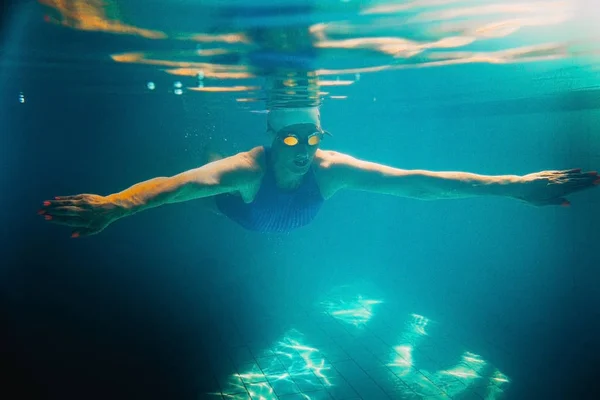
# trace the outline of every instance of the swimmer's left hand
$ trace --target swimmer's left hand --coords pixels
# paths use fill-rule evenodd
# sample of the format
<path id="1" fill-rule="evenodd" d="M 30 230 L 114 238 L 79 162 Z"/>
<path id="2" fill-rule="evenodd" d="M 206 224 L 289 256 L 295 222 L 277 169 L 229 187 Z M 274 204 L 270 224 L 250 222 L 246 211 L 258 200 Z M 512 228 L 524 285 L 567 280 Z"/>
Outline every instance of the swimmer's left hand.
<path id="1" fill-rule="evenodd" d="M 570 194 L 591 188 L 600 185 L 600 177 L 597 172 L 582 172 L 581 169 L 570 169 L 572 170 L 548 171 L 544 171 L 530 174 L 523 176 L 513 197 L 535 206 L 550 206 L 554 205 L 569 206 L 570 204 L 566 197 Z"/>

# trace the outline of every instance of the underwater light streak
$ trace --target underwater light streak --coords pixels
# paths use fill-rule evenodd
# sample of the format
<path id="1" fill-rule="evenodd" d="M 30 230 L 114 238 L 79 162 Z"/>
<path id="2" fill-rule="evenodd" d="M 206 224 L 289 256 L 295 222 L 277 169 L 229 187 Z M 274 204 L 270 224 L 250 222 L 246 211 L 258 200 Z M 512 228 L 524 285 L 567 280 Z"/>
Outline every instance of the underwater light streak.
<path id="1" fill-rule="evenodd" d="M 508 377 L 488 364 L 480 355 L 464 350 L 456 363 L 448 368 L 441 368 L 432 373 L 419 366 L 421 357 L 430 357 L 434 359 L 437 345 L 427 330 L 433 322 L 421 314 L 412 313 L 408 315 L 403 328 L 399 333 L 399 344 L 391 348 L 390 362 L 384 364 L 387 368 L 388 379 L 397 381 L 399 385 L 394 387 L 398 395 L 448 398 L 468 394 L 473 390 L 485 390 L 485 400 L 495 400 L 504 395 L 504 385 L 509 383 Z M 316 347 L 309 344 L 298 330 L 291 329 L 271 347 L 267 348 L 262 356 L 257 355 L 256 360 L 268 360 L 253 364 L 248 370 L 231 375 L 238 380 L 223 390 L 223 396 L 235 398 L 232 394 L 237 391 L 249 393 L 251 397 L 272 400 L 285 395 L 284 390 L 293 390 L 284 385 L 313 386 L 317 392 L 322 393 L 322 388 L 335 387 L 327 371 L 335 369 L 329 364 L 327 352 L 323 353 Z M 369 299 L 362 296 L 348 294 L 346 286 L 342 286 L 328 296 L 328 300 L 319 304 L 326 306 L 330 318 L 343 319 L 349 316 L 354 317 L 356 310 L 348 305 L 366 307 L 382 303 L 382 301 Z M 295 393 L 310 399 L 310 390 L 305 390 L 306 393 Z M 424 344 L 424 340 L 433 341 L 433 344 Z M 276 385 L 286 383 L 279 389 Z M 336 313 L 336 307 L 341 307 Z M 342 350 L 347 351 L 342 344 Z"/>
<path id="2" fill-rule="evenodd" d="M 176 61 L 152 58 L 148 58 L 146 53 L 142 52 L 128 52 L 126 53 L 113 54 L 110 56 L 115 62 L 124 63 L 134 63 L 159 66 L 171 67 L 181 69 L 193 69 L 204 74 L 218 72 L 248 72 L 247 65 L 236 65 L 220 64 L 200 62 Z"/>
<path id="3" fill-rule="evenodd" d="M 425 328 L 430 321 L 426 318 L 423 316 L 416 314 L 410 314 L 413 318 L 411 325 L 414 330 L 414 332 L 418 334 L 419 335 L 427 335 L 426 331 L 425 333 Z"/>
<path id="4" fill-rule="evenodd" d="M 411 373 L 413 365 L 413 358 L 412 354 L 414 347 L 418 345 L 422 340 L 422 337 L 427 335 L 425 328 L 430 321 L 426 318 L 417 314 L 411 314 L 411 319 L 405 324 L 406 328 L 405 332 L 400 335 L 401 344 L 394 347 L 394 351 L 391 363 L 387 364 L 398 376 L 403 377 Z"/>
<path id="5" fill-rule="evenodd" d="M 494 382 L 503 383 L 509 383 L 510 381 L 507 376 L 500 372 L 501 371 L 496 370 L 494 373 L 493 377 L 491 378 Z"/>
<path id="6" fill-rule="evenodd" d="M 252 386 L 258 386 L 258 388 L 262 389 L 266 389 L 267 393 L 269 396 L 273 395 L 274 391 L 272 387 L 271 387 L 266 383 L 259 383 L 255 385 Z M 252 398 L 255 398 L 258 394 L 258 399 L 261 400 L 266 400 L 270 399 L 268 397 L 264 397 L 263 395 L 253 391 L 254 390 L 249 390 L 249 393 Z"/>
<path id="7" fill-rule="evenodd" d="M 520 48 L 509 45 L 503 50 L 483 47 L 483 51 L 473 51 L 467 46 L 489 39 L 506 38 L 527 27 L 561 26 L 576 17 L 573 2 L 565 1 L 534 2 L 470 1 L 446 0 L 419 0 L 369 6 L 361 10 L 351 8 L 346 11 L 355 13 L 355 18 L 344 20 L 330 18 L 327 7 L 315 7 L 315 14 L 323 17 L 323 21 L 300 28 L 283 28 L 281 32 L 294 32 L 302 35 L 279 35 L 279 28 L 265 27 L 269 34 L 257 36 L 255 32 L 234 31 L 217 33 L 193 32 L 165 32 L 138 27 L 123 21 L 123 12 L 119 2 L 112 0 L 37 0 L 49 10 L 45 18 L 48 22 L 83 31 L 97 31 L 138 36 L 149 39 L 167 39 L 190 42 L 197 49 L 154 53 L 153 59 L 143 52 L 111 55 L 114 62 L 142 64 L 156 66 L 167 74 L 192 77 L 199 71 L 207 78 L 224 79 L 245 79 L 258 77 L 266 72 L 261 62 L 265 49 L 275 60 L 295 58 L 297 53 L 317 49 L 318 56 L 308 56 L 316 77 L 349 73 L 372 73 L 391 70 L 438 67 L 466 64 L 500 64 L 556 60 L 561 58 L 586 56 L 581 52 L 576 51 L 569 42 L 538 44 Z M 234 88 L 200 87 L 187 92 L 226 92 L 245 91 L 244 86 Z M 355 83 L 351 81 L 336 82 L 324 81 L 323 86 L 339 86 Z M 201 9 L 218 13 L 221 6 L 212 5 Z M 226 65 L 198 61 L 203 60 L 212 61 L 213 57 Z M 344 63 L 341 68 L 337 58 L 343 52 Z M 290 92 L 289 95 L 300 98 L 302 93 Z M 294 99 L 285 98 L 281 103 L 286 104 Z M 332 99 L 346 99 L 336 94 Z"/>
<path id="8" fill-rule="evenodd" d="M 254 398 L 262 398 L 266 400 L 277 399 L 275 388 L 278 382 L 287 381 L 294 383 L 301 379 L 306 383 L 316 386 L 332 386 L 326 372 L 332 368 L 321 355 L 318 349 L 300 341 L 297 337 L 301 335 L 297 330 L 290 330 L 272 347 L 265 350 L 265 354 L 274 354 L 272 365 L 267 365 L 261 369 L 255 364 L 251 370 L 230 375 L 241 380 L 242 385 L 230 383 L 223 391 L 233 398 L 246 394 L 245 385 L 249 394 Z M 279 356 L 286 360 L 287 368 L 279 362 Z M 281 371 L 280 367 L 285 368 L 287 371 Z M 269 370 L 278 372 L 269 374 Z"/>
<path id="9" fill-rule="evenodd" d="M 341 321 L 357 327 L 363 326 L 374 316 L 373 306 L 384 303 L 380 300 L 365 299 L 360 295 L 351 297 L 347 300 L 340 298 L 331 298 L 320 303 L 324 308 L 324 312 Z"/>
<path id="10" fill-rule="evenodd" d="M 114 3 L 97 0 L 38 0 L 40 4 L 53 9 L 59 13 L 59 17 L 47 16 L 45 21 L 55 24 L 74 29 L 84 31 L 96 31 L 117 34 L 123 34 L 137 36 L 149 39 L 167 39 L 166 33 L 155 30 L 149 30 L 126 24 L 115 18 L 109 18 L 106 14 L 107 5 L 111 6 L 114 12 L 117 7 Z"/>
<path id="11" fill-rule="evenodd" d="M 193 41 L 203 43 L 217 43 L 240 44 L 251 44 L 252 42 L 245 34 L 241 33 L 217 34 L 210 34 L 200 33 L 202 34 L 183 35 L 179 35 L 180 39 Z"/>
<path id="12" fill-rule="evenodd" d="M 524 27 L 545 26 L 556 25 L 569 21 L 568 15 L 562 15 L 526 18 L 516 18 L 493 22 L 482 25 L 477 24 L 471 21 L 442 23 L 433 30 L 437 33 L 450 34 L 465 36 L 472 36 L 480 39 L 499 38 L 506 37 L 515 33 Z"/>
<path id="13" fill-rule="evenodd" d="M 417 367 L 418 359 L 414 359 L 415 350 L 420 346 L 424 338 L 428 335 L 425 329 L 430 320 L 423 316 L 413 313 L 405 325 L 405 329 L 400 335 L 400 344 L 394 347 L 390 357 L 392 361 L 386 365 L 414 392 L 422 396 L 436 396 L 440 395 L 454 397 L 464 393 L 468 393 L 476 382 L 487 382 L 487 391 L 486 400 L 495 400 L 504 393 L 500 386 L 509 382 L 508 378 L 498 370 L 486 378 L 485 370 L 489 364 L 478 355 L 471 352 L 464 352 L 459 360 L 453 367 L 446 369 L 441 369 L 433 373 Z"/>
<path id="14" fill-rule="evenodd" d="M 317 376 L 323 378 L 327 385 L 331 385 L 328 379 L 325 375 L 321 371 L 331 369 L 325 366 L 325 359 L 321 357 L 319 365 L 314 364 L 310 357 L 312 353 L 317 353 L 320 351 L 318 349 L 306 346 L 301 344 L 294 340 L 290 339 L 288 340 L 294 343 L 289 347 L 299 352 L 302 351 L 300 355 L 304 361 L 307 369 L 313 373 Z M 281 344 L 285 346 L 284 342 Z"/>
<path id="15" fill-rule="evenodd" d="M 403 4 L 378 5 L 367 9 L 361 12 L 362 15 L 385 14 L 392 14 L 418 8 L 430 7 L 435 6 L 445 5 L 458 2 L 461 0 L 417 0 L 415 1 L 407 2 Z"/>
<path id="16" fill-rule="evenodd" d="M 561 43 L 546 43 L 544 44 L 515 48 L 507 50 L 501 50 L 490 52 L 438 52 L 429 54 L 421 60 L 417 62 L 411 63 L 409 59 L 394 65 L 382 65 L 373 67 L 369 67 L 350 69 L 320 69 L 316 71 L 319 76 L 338 75 L 357 73 L 372 73 L 385 71 L 408 69 L 440 67 L 452 65 L 471 64 L 481 63 L 486 64 L 509 64 L 529 62 L 544 61 L 566 58 L 570 52 L 568 47 Z"/>
<path id="17" fill-rule="evenodd" d="M 188 89 L 193 91 L 206 92 L 238 92 L 251 91 L 255 91 L 260 89 L 260 87 L 250 86 L 243 86 L 221 87 L 211 87 L 206 86 L 202 87 L 189 87 Z"/>
<path id="18" fill-rule="evenodd" d="M 407 345 L 403 345 L 394 347 L 395 354 L 391 363 L 385 364 L 389 367 L 392 368 L 396 375 L 400 377 L 404 376 L 409 373 L 413 366 L 412 353 L 412 347 Z"/>
<path id="19" fill-rule="evenodd" d="M 351 85 L 355 83 L 355 81 L 351 80 L 321 80 L 323 81 L 319 81 L 319 86 L 323 87 L 324 86 L 347 86 Z"/>
<path id="20" fill-rule="evenodd" d="M 449 395 L 453 396 L 464 390 L 463 385 L 469 388 L 474 381 L 481 378 L 481 374 L 487 363 L 479 356 L 469 352 L 467 352 L 462 355 L 461 361 L 451 369 L 440 371 L 433 375 L 433 381 L 436 382 L 444 383 L 446 388 L 445 390 Z M 463 383 L 458 389 L 452 387 L 454 382 L 445 380 L 444 375 L 459 379 Z"/>
<path id="21" fill-rule="evenodd" d="M 423 12 L 408 20 L 408 22 L 433 22 L 468 17 L 473 17 L 487 15 L 493 15 L 508 14 L 512 16 L 516 14 L 534 14 L 550 12 L 554 12 L 558 15 L 566 12 L 571 9 L 568 2 L 564 1 L 559 1 L 551 2 L 546 1 L 542 2 L 513 4 L 495 4 L 479 5 L 468 7 Z"/>
<path id="22" fill-rule="evenodd" d="M 260 101 L 263 99 L 255 98 L 237 98 L 236 101 L 242 103 L 251 103 Z M 259 111 L 255 110 L 250 112 L 256 113 L 259 113 Z"/>
<path id="23" fill-rule="evenodd" d="M 255 78 L 256 76 L 247 72 L 215 72 L 210 70 L 206 71 L 204 69 L 184 68 L 178 68 L 174 69 L 164 69 L 163 71 L 171 75 L 182 76 L 197 77 L 200 72 L 205 78 L 224 79 L 244 79 Z"/>

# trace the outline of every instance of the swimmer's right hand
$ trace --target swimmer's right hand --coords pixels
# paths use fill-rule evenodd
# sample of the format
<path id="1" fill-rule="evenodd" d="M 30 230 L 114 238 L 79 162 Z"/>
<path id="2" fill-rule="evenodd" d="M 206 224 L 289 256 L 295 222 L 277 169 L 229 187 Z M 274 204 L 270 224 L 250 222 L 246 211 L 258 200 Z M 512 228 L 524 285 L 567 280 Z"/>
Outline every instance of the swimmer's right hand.
<path id="1" fill-rule="evenodd" d="M 121 206 L 110 196 L 103 196 L 92 194 L 81 194 L 72 196 L 63 196 L 57 197 L 53 200 L 48 200 L 43 202 L 43 208 L 38 211 L 38 214 L 43 216 L 49 222 L 69 226 L 73 228 L 71 237 L 90 236 L 98 233 L 105 229 L 108 225 L 126 214 L 126 210 Z"/>

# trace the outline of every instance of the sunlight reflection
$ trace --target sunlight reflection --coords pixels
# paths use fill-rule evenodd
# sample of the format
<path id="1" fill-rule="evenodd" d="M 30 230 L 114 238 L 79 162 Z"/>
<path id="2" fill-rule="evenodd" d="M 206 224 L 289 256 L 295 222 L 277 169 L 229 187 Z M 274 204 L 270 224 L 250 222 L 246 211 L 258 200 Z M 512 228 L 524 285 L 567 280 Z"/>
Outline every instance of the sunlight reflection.
<path id="1" fill-rule="evenodd" d="M 165 69 L 164 71 L 169 74 L 179 76 L 185 76 L 196 77 L 201 74 L 205 77 L 209 78 L 222 79 L 246 79 L 256 77 L 248 72 L 220 72 L 208 70 L 189 68 L 176 68 L 174 69 Z"/>
<path id="2" fill-rule="evenodd" d="M 355 289 L 351 286 L 340 286 L 332 291 L 320 304 L 323 308 L 325 313 L 330 315 L 338 320 L 356 327 L 364 327 L 374 314 L 374 306 L 384 303 L 380 300 L 366 298 L 361 295 L 356 295 L 351 292 Z"/>
<path id="3" fill-rule="evenodd" d="M 252 398 L 272 400 L 288 395 L 311 400 L 334 395 L 335 391 L 344 385 L 354 386 L 353 377 L 362 370 L 374 379 L 391 398 L 428 398 L 433 399 L 466 398 L 479 398 L 487 400 L 498 400 L 503 397 L 510 381 L 507 376 L 491 365 L 479 354 L 462 349 L 462 345 L 446 333 L 438 339 L 434 329 L 436 323 L 423 315 L 412 313 L 399 325 L 400 329 L 395 335 L 388 335 L 396 324 L 397 313 L 386 308 L 381 311 L 394 320 L 390 326 L 385 324 L 380 313 L 377 317 L 381 325 L 371 323 L 374 315 L 372 307 L 384 302 L 357 293 L 375 292 L 364 283 L 357 285 L 342 285 L 334 288 L 317 305 L 326 315 L 304 321 L 323 328 L 313 330 L 308 324 L 302 330 L 311 330 L 312 337 L 296 329 L 290 329 L 275 343 L 253 354 L 252 360 L 243 364 L 221 384 L 221 392 L 224 397 L 233 399 Z M 331 330 L 333 326 L 347 324 L 351 327 L 370 325 L 368 329 Z M 377 337 L 379 331 L 385 334 L 385 341 Z M 332 337 L 318 337 L 324 333 Z"/>
<path id="4" fill-rule="evenodd" d="M 412 314 L 405 325 L 405 329 L 400 335 L 398 340 L 399 344 L 394 347 L 389 357 L 390 361 L 387 365 L 395 375 L 401 378 L 406 384 L 409 390 L 421 396 L 454 397 L 462 395 L 467 395 L 472 391 L 477 390 L 484 393 L 487 399 L 498 399 L 504 392 L 503 386 L 509 382 L 508 378 L 498 370 L 489 371 L 488 364 L 480 355 L 467 351 L 462 354 L 458 362 L 449 368 L 430 372 L 426 369 L 418 367 L 419 361 L 424 362 L 430 359 L 436 364 L 440 364 L 438 352 L 447 352 L 452 349 L 437 345 L 432 348 L 430 343 L 425 344 L 424 339 L 428 335 L 425 329 L 430 321 L 423 316 Z"/>
<path id="5" fill-rule="evenodd" d="M 317 348 L 308 344 L 304 336 L 299 331 L 292 329 L 285 334 L 283 338 L 271 347 L 264 350 L 263 354 L 259 355 L 256 363 L 238 373 L 232 374 L 226 386 L 222 388 L 222 392 L 225 397 L 235 399 L 247 398 L 248 393 L 253 399 L 276 400 L 280 396 L 288 394 L 299 393 L 299 387 L 317 389 L 333 386 L 328 377 L 328 371 L 332 368 Z M 303 395 L 310 400 L 310 393 Z"/>
<path id="6" fill-rule="evenodd" d="M 187 89 L 194 91 L 209 92 L 244 92 L 256 90 L 261 89 L 258 87 L 243 86 L 223 87 L 213 87 L 206 86 L 202 87 L 191 87 Z"/>
<path id="7" fill-rule="evenodd" d="M 164 39 L 168 36 L 163 32 L 136 27 L 122 22 L 119 17 L 119 9 L 116 4 L 110 1 L 94 0 L 39 0 L 40 3 L 56 11 L 57 15 L 47 15 L 46 20 L 48 22 L 74 29 L 85 31 L 95 31 L 119 34 L 135 35 L 149 39 Z"/>
<path id="8" fill-rule="evenodd" d="M 384 4 L 378 5 L 368 8 L 360 13 L 365 15 L 372 14 L 393 14 L 401 12 L 408 11 L 414 9 L 423 8 L 431 6 L 440 6 L 449 4 L 454 3 L 461 2 L 461 0 L 417 0 L 413 1 L 409 1 L 398 4 Z"/>
<path id="9" fill-rule="evenodd" d="M 310 70 L 316 77 L 354 73 L 374 73 L 389 70 L 446 66 L 477 63 L 496 64 L 538 62 L 578 57 L 597 57 L 593 50 L 585 50 L 587 46 L 569 39 L 569 24 L 576 19 L 574 2 L 564 1 L 436 0 L 417 0 L 402 2 L 389 0 L 358 6 L 352 2 L 316 5 L 296 11 L 303 16 L 312 15 L 310 21 L 290 25 L 268 24 L 269 18 L 281 19 L 280 10 L 269 6 L 240 8 L 212 3 L 204 5 L 186 5 L 193 13 L 220 18 L 218 31 L 198 23 L 198 32 L 179 32 L 175 23 L 173 31 L 166 32 L 148 27 L 139 27 L 124 18 L 127 14 L 120 3 L 113 0 L 38 0 L 47 10 L 46 21 L 71 29 L 137 36 L 148 39 L 190 43 L 190 49 L 152 54 L 144 50 L 112 55 L 114 62 L 155 66 L 172 75 L 194 77 L 201 72 L 206 79 L 240 80 L 277 74 L 281 69 Z M 188 92 L 243 92 L 248 85 L 240 82 L 226 89 L 220 83 L 202 85 L 206 87 Z M 239 24 L 240 20 L 232 16 L 248 14 L 265 24 L 259 26 Z M 345 86 L 355 82 L 347 79 L 336 82 L 325 80 L 323 86 Z M 280 92 L 283 105 L 291 96 L 300 97 L 305 92 Z M 332 93 L 331 99 L 348 98 L 344 93 Z M 289 20 L 301 16 L 290 13 Z M 212 45 L 208 48 L 192 47 Z M 310 103 L 320 103 L 313 98 Z M 592 35 L 587 41 L 593 43 Z"/>

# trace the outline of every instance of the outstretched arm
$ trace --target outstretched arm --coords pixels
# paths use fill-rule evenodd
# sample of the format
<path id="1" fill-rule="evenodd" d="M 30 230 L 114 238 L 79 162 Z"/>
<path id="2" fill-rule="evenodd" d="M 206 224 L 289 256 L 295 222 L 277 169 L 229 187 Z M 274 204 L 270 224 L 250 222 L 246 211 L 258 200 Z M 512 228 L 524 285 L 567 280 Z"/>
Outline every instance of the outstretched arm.
<path id="1" fill-rule="evenodd" d="M 39 212 L 47 221 L 73 227 L 72 237 L 92 235 L 98 233 L 117 220 L 144 210 L 167 204 L 181 202 L 225 193 L 245 190 L 254 183 L 261 172 L 254 157 L 245 152 L 234 156 L 207 164 L 199 168 L 186 171 L 171 177 L 159 177 L 136 184 L 121 192 L 105 196 L 90 194 L 81 194 L 73 196 L 63 196 L 43 202 L 43 207 Z"/>
<path id="2" fill-rule="evenodd" d="M 404 170 L 358 159 L 342 154 L 333 154 L 329 166 L 332 171 L 331 175 L 338 190 L 344 188 L 369 191 L 425 200 L 451 199 L 484 196 L 499 196 L 515 198 L 537 206 L 546 205 L 568 205 L 567 195 L 600 184 L 600 179 L 596 172 L 583 173 L 578 169 L 559 171 L 544 171 L 523 176 L 515 175 L 497 175 L 493 176 L 462 172 L 438 172 L 423 170 Z"/>
<path id="3" fill-rule="evenodd" d="M 256 174 L 255 169 L 250 166 L 251 161 L 239 156 L 239 155 L 207 164 L 201 167 L 183 172 L 177 175 L 169 177 L 159 177 L 136 184 L 125 190 L 108 196 L 110 200 L 123 208 L 128 215 L 151 208 L 166 204 L 181 202 L 240 190 L 243 186 L 248 184 Z"/>

